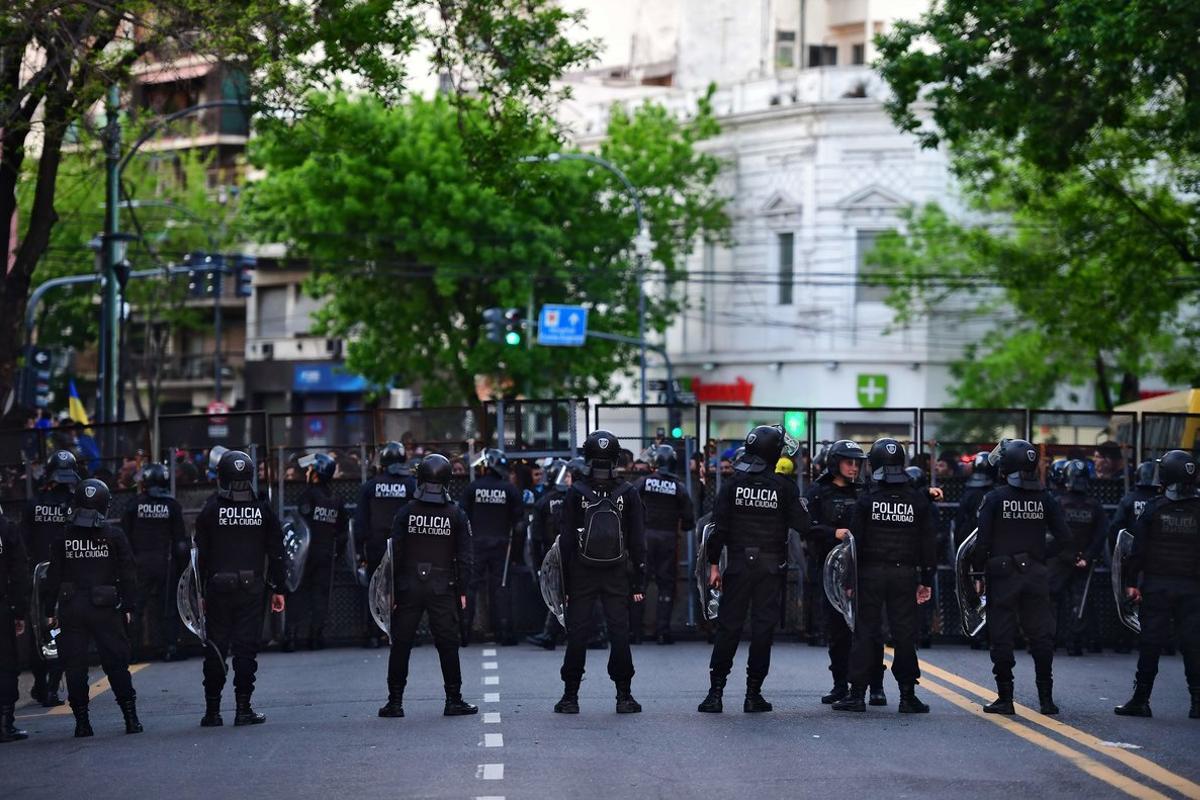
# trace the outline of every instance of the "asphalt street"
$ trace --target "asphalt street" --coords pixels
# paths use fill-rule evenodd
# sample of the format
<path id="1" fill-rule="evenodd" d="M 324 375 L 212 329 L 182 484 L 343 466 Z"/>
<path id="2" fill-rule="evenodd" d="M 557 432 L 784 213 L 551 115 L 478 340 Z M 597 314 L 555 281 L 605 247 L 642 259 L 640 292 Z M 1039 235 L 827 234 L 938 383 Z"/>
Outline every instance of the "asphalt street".
<path id="1" fill-rule="evenodd" d="M 617 716 L 602 651 L 590 651 L 579 716 L 555 715 L 561 655 L 528 647 L 474 646 L 462 651 L 466 698 L 480 705 L 478 717 L 444 718 L 436 652 L 430 645 L 415 650 L 403 719 L 378 719 L 375 711 L 385 698 L 386 650 L 341 649 L 262 656 L 254 705 L 269 718 L 263 726 L 233 728 L 232 688 L 226 687 L 225 728 L 198 728 L 203 709 L 199 660 L 141 665 L 134 676 L 145 734 L 124 736 L 118 709 L 98 670 L 93 675 L 93 740 L 75 740 L 68 709 L 18 708 L 18 723 L 30 731 L 30 740 L 0 747 L 0 798 L 81 797 L 262 798 L 487 797 L 530 798 L 867 797 L 995 798 L 1032 797 L 1200 797 L 1200 721 L 1187 719 L 1187 693 L 1179 657 L 1166 657 L 1152 701 L 1153 720 L 1118 718 L 1110 710 L 1129 694 L 1135 657 L 1107 654 L 1056 659 L 1057 699 L 1064 712 L 1054 719 L 1038 715 L 1029 656 L 1019 655 L 1017 699 L 1026 706 L 1015 719 L 984 716 L 978 705 L 993 698 L 987 654 L 952 645 L 922 651 L 922 696 L 933 708 L 928 716 L 897 715 L 895 683 L 887 677 L 890 706 L 859 714 L 835 713 L 818 701 L 830 685 L 824 649 L 780 641 L 764 691 L 777 710 L 764 716 L 741 713 L 743 643 L 722 716 L 700 714 L 694 709 L 706 691 L 709 647 L 701 643 L 636 647 L 634 693 L 646 709 L 641 715 Z"/>

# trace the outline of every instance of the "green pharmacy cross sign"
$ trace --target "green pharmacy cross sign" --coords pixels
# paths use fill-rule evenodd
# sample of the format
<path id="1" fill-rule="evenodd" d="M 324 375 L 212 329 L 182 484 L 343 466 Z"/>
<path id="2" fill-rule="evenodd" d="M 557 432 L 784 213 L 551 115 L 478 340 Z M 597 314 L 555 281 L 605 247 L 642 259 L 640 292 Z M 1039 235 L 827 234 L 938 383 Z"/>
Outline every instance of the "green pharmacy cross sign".
<path id="1" fill-rule="evenodd" d="M 882 408 L 886 406 L 888 394 L 888 376 L 881 374 L 858 374 L 857 379 L 857 399 L 861 408 Z"/>

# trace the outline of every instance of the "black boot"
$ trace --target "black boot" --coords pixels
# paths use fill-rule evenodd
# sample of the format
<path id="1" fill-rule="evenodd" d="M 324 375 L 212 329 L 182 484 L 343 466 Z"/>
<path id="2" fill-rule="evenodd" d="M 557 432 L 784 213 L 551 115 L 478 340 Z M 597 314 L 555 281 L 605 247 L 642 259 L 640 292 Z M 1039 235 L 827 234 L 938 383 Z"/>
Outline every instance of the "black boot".
<path id="1" fill-rule="evenodd" d="M 1191 698 L 1191 702 L 1189 714 L 1189 718 L 1194 719 L 1200 719 L 1200 688 L 1189 687 Z"/>
<path id="2" fill-rule="evenodd" d="M 404 685 L 395 685 L 389 684 L 388 691 L 388 699 L 385 705 L 378 710 L 378 716 L 384 718 L 401 718 L 405 716 L 402 704 L 404 689 Z"/>
<path id="3" fill-rule="evenodd" d="M 47 708 L 64 706 L 65 702 L 60 698 L 57 688 L 52 689 L 47 689 L 41 702 L 42 706 Z"/>
<path id="4" fill-rule="evenodd" d="M 821 698 L 821 704 L 830 705 L 846 697 L 848 693 L 847 683 L 835 681 L 834 685 L 830 692 Z"/>
<path id="5" fill-rule="evenodd" d="M 871 706 L 887 706 L 888 702 L 886 694 L 882 686 L 877 687 L 870 687 L 868 703 Z"/>
<path id="6" fill-rule="evenodd" d="M 281 651 L 285 653 L 293 653 L 296 649 L 296 638 L 294 633 L 288 633 L 281 642 Z"/>
<path id="7" fill-rule="evenodd" d="M 996 700 L 989 704 L 983 706 L 983 710 L 987 713 L 1000 714 L 1011 716 L 1015 714 L 1013 702 L 1013 696 L 1014 684 L 1012 680 L 1003 681 L 997 680 L 997 690 L 998 696 Z"/>
<path id="8" fill-rule="evenodd" d="M 478 711 L 478 707 L 464 701 L 461 692 L 461 685 L 445 685 L 445 691 L 446 697 L 444 711 L 444 716 L 459 716 L 476 714 Z"/>
<path id="9" fill-rule="evenodd" d="M 265 715 L 255 712 L 251 706 L 251 694 L 235 694 L 235 714 L 234 725 L 237 726 L 263 724 L 266 720 Z"/>
<path id="10" fill-rule="evenodd" d="M 698 706 L 698 712 L 705 713 L 722 713 L 723 709 L 723 690 L 726 684 L 726 677 L 710 673 L 710 688 L 705 698 Z"/>
<path id="11" fill-rule="evenodd" d="M 560 700 L 554 707 L 555 713 L 570 714 L 579 714 L 578 692 L 579 681 L 573 681 L 564 683 L 564 691 Z"/>
<path id="12" fill-rule="evenodd" d="M 745 698 L 743 708 L 744 713 L 758 713 L 769 712 L 773 710 L 773 706 L 762 696 L 761 691 L 763 680 L 762 678 L 748 678 Z"/>
<path id="13" fill-rule="evenodd" d="M 136 708 L 136 702 L 134 698 L 117 702 L 123 714 L 126 734 L 135 734 L 143 732 L 143 727 L 138 718 Z"/>
<path id="14" fill-rule="evenodd" d="M 1121 716 L 1143 717 L 1147 718 L 1152 717 L 1152 711 L 1149 702 L 1153 686 L 1153 682 L 1135 682 L 1133 695 L 1129 701 L 1124 704 L 1114 708 L 1114 713 Z"/>
<path id="15" fill-rule="evenodd" d="M 641 713 L 642 707 L 631 694 L 631 681 L 624 681 L 616 684 L 616 713 L 620 714 Z"/>
<path id="16" fill-rule="evenodd" d="M 1047 715 L 1054 715 L 1059 713 L 1059 709 L 1053 698 L 1053 679 L 1036 680 L 1036 684 L 1039 698 L 1040 713 Z"/>
<path id="17" fill-rule="evenodd" d="M 898 708 L 898 713 L 918 713 L 920 714 L 929 713 L 930 707 L 922 702 L 915 694 L 915 684 L 902 684 L 899 688 L 900 697 Z"/>
<path id="18" fill-rule="evenodd" d="M 845 697 L 831 704 L 832 710 L 839 711 L 865 712 L 866 708 L 866 704 L 864 698 L 866 691 L 866 687 L 859 685 L 851 685 Z"/>
<path id="19" fill-rule="evenodd" d="M 218 727 L 223 726 L 223 720 L 220 713 L 221 696 L 219 695 L 206 695 L 205 699 L 206 705 L 206 713 L 202 718 L 200 723 L 201 727 Z"/>
<path id="20" fill-rule="evenodd" d="M 90 722 L 88 709 L 87 705 L 82 707 L 73 708 L 76 725 L 74 734 L 75 738 L 83 738 L 92 737 L 94 733 Z"/>
<path id="21" fill-rule="evenodd" d="M 28 735 L 26 731 L 16 728 L 14 718 L 14 705 L 0 706 L 0 743 L 6 743 L 26 739 Z"/>

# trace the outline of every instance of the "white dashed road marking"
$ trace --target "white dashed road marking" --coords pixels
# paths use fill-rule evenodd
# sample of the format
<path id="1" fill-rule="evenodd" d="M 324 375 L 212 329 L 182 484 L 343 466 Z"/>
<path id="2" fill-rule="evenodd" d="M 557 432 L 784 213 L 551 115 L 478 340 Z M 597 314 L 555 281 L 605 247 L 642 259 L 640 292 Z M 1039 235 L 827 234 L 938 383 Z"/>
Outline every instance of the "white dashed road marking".
<path id="1" fill-rule="evenodd" d="M 484 746 L 488 748 L 498 748 L 504 746 L 503 738 L 503 734 L 499 733 L 488 733 L 484 735 Z"/>
<path id="2" fill-rule="evenodd" d="M 477 778 L 484 780 L 502 780 L 504 775 L 504 765 L 501 763 L 494 763 L 490 764 L 482 764 L 477 767 Z"/>
<path id="3" fill-rule="evenodd" d="M 483 715 L 483 723 L 488 724 L 499 724 L 501 721 L 501 716 L 499 712 L 485 712 Z"/>
<path id="4" fill-rule="evenodd" d="M 483 678 L 483 685 L 498 685 L 500 682 L 499 676 L 488 675 Z"/>
<path id="5" fill-rule="evenodd" d="M 497 650 L 495 649 L 490 648 L 482 650 L 482 657 L 497 657 Z"/>
<path id="6" fill-rule="evenodd" d="M 486 662 L 482 665 L 484 670 L 498 670 L 498 662 L 492 661 Z"/>
<path id="7" fill-rule="evenodd" d="M 483 701 L 485 703 L 500 703 L 500 693 L 496 692 L 490 692 L 484 694 Z"/>

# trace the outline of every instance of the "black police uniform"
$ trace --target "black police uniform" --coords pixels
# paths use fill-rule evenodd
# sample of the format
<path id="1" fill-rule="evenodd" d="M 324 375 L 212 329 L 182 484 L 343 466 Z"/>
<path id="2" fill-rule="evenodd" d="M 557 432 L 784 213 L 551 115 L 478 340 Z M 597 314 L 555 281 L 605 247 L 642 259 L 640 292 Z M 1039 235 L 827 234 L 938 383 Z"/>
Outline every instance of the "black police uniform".
<path id="1" fill-rule="evenodd" d="M 206 653 L 203 669 L 205 699 L 219 701 L 226 679 L 223 660 L 232 654 L 233 681 L 236 697 L 247 704 L 254 688 L 260 639 L 263 624 L 265 595 L 268 585 L 276 592 L 282 591 L 285 579 L 282 530 L 278 519 L 267 503 L 247 496 L 244 501 L 214 495 L 205 505 L 195 522 L 195 544 L 198 550 L 198 565 L 204 591 L 207 633 L 219 656 L 210 647 Z"/>
<path id="2" fill-rule="evenodd" d="M 471 482 L 464 492 L 462 506 L 470 521 L 472 532 L 472 569 L 470 575 L 467 616 L 468 631 L 473 628 L 480 590 L 486 590 L 490 612 L 490 629 L 495 638 L 502 642 L 511 642 L 511 599 L 509 589 L 500 586 L 515 526 L 524 519 L 525 509 L 522 494 L 511 482 L 493 473 L 489 473 Z"/>
<path id="3" fill-rule="evenodd" d="M 1137 684 L 1145 685 L 1146 701 L 1157 673 L 1161 653 L 1171 642 L 1173 620 L 1179 637 L 1186 678 L 1192 701 L 1191 718 L 1200 718 L 1200 497 L 1194 495 L 1176 499 L 1160 496 L 1147 506 L 1135 525 L 1133 547 L 1128 563 L 1126 586 L 1137 586 L 1140 573 L 1141 601 L 1139 615 L 1141 630 L 1136 677 Z"/>
<path id="4" fill-rule="evenodd" d="M 745 618 L 750 613 L 751 636 L 747 669 L 747 696 L 758 695 L 769 670 L 774 630 L 779 621 L 789 529 L 807 537 L 810 527 L 809 512 L 795 482 L 773 472 L 773 464 L 757 473 L 739 470 L 721 482 L 712 518 L 716 527 L 708 543 L 706 557 L 709 565 L 719 565 L 723 546 L 727 549 L 727 565 L 723 574 L 715 643 L 710 662 L 710 678 L 714 686 L 722 688 L 732 667 Z"/>
<path id="5" fill-rule="evenodd" d="M 30 570 L 24 544 L 16 527 L 0 514 L 0 743 L 26 738 L 25 732 L 14 728 L 13 711 L 18 698 L 18 681 L 19 667 L 14 623 L 19 620 L 26 620 L 29 594 Z"/>
<path id="6" fill-rule="evenodd" d="M 1099 630 L 1098 603 L 1086 601 L 1084 594 L 1093 563 L 1100 557 L 1108 534 L 1109 520 L 1100 500 L 1081 491 L 1069 490 L 1059 496 L 1058 500 L 1070 533 L 1070 541 L 1052 562 L 1050 578 L 1051 595 L 1056 607 L 1056 622 L 1059 642 L 1067 645 L 1069 654 L 1079 655 L 1086 643 L 1098 650 Z M 1076 562 L 1081 557 L 1089 563 L 1086 567 L 1077 567 Z M 1082 603 L 1084 611 L 1082 617 L 1077 613 Z"/>
<path id="7" fill-rule="evenodd" d="M 1124 529 L 1132 533 L 1137 520 L 1148 505 L 1162 494 L 1159 488 L 1152 485 L 1137 485 L 1122 497 L 1113 515 L 1106 545 L 1107 551 L 1110 555 L 1115 547 L 1117 535 Z M 1130 653 L 1136 641 L 1136 634 L 1122 623 L 1117 628 L 1114 637 L 1116 653 Z"/>
<path id="8" fill-rule="evenodd" d="M 831 474 L 825 471 L 807 492 L 806 499 L 812 523 L 806 538 L 810 559 L 817 567 L 815 585 L 820 597 L 834 691 L 822 698 L 823 702 L 832 703 L 844 696 L 849 677 L 852 634 L 843 617 L 831 604 L 824 592 L 820 590 L 824 564 L 829 553 L 838 543 L 835 534 L 838 529 L 849 529 L 860 486 L 852 483 L 841 486 L 835 483 Z M 870 678 L 871 693 L 876 696 L 881 692 L 884 667 L 881 656 Z"/>
<path id="9" fill-rule="evenodd" d="M 860 697 L 879 664 L 879 655 L 884 643 L 882 631 L 883 609 L 885 604 L 895 654 L 891 671 L 902 691 L 901 710 L 911 709 L 906 704 L 906 696 L 920 676 L 915 644 L 919 625 L 919 607 L 916 596 L 918 585 L 931 587 L 937 560 L 937 533 L 927 492 L 904 484 L 879 483 L 857 500 L 849 528 L 857 539 L 858 579 L 857 618 L 853 639 L 850 676 L 852 696 Z"/>
<path id="10" fill-rule="evenodd" d="M 141 649 L 147 628 L 151 649 L 160 656 L 174 649 L 178 628 L 178 615 L 175 602 L 176 584 L 190 546 L 190 539 L 187 533 L 180 504 L 172 497 L 142 492 L 128 507 L 122 518 L 122 528 L 133 551 L 137 569 L 138 589 L 141 605 L 130 626 L 130 637 L 135 658 Z"/>
<path id="11" fill-rule="evenodd" d="M 395 515 L 413 496 L 416 490 L 416 481 L 410 474 L 392 472 L 386 470 L 364 483 L 360 491 L 355 513 L 354 523 L 360 557 L 367 562 L 367 576 L 373 575 L 383 557 Z M 368 618 L 368 644 L 378 647 L 378 632 L 373 621 Z M 364 608 L 369 610 L 369 603 L 364 603 Z M 368 587 L 363 590 L 365 598 Z"/>
<path id="12" fill-rule="evenodd" d="M 69 525 L 64 535 L 52 545 L 46 593 L 57 601 L 57 617 L 61 630 L 57 639 L 59 658 L 65 671 L 69 703 L 78 720 L 82 712 L 85 722 L 89 702 L 88 679 L 88 652 L 90 640 L 95 642 L 102 668 L 109 681 L 115 698 L 123 709 L 136 699 L 129 670 L 130 644 L 126 633 L 124 613 L 138 611 L 137 569 L 129 542 L 119 527 L 110 525 L 98 528 Z"/>
<path id="13" fill-rule="evenodd" d="M 955 552 L 962 542 L 977 528 L 978 512 L 987 494 L 992 490 L 992 486 L 967 486 L 960 497 L 954 520 L 954 542 Z"/>
<path id="14" fill-rule="evenodd" d="M 1002 485 L 989 493 L 979 511 L 977 542 L 973 559 L 975 568 L 986 574 L 987 616 L 993 670 L 1001 696 L 1011 700 L 1013 684 L 1014 648 L 1018 625 L 1028 642 L 1039 687 L 1051 684 L 1054 648 L 1055 622 L 1049 591 L 1047 560 L 1047 531 L 1052 535 L 1060 547 L 1069 546 L 1070 533 L 1058 502 L 1049 491 Z"/>
<path id="15" fill-rule="evenodd" d="M 576 690 L 584 675 L 588 640 L 596 631 L 594 608 L 598 600 L 602 606 L 609 639 L 608 675 L 618 687 L 628 687 L 635 673 L 629 640 L 629 607 L 633 594 L 642 594 L 645 557 L 644 511 L 640 497 L 632 484 L 618 480 L 603 480 L 589 477 L 579 479 L 566 492 L 562 509 L 559 545 L 564 572 L 564 588 L 568 599 L 566 612 L 567 646 L 560 674 L 569 694 Z M 627 556 L 621 564 L 601 566 L 583 562 L 579 556 L 580 532 L 585 526 L 587 497 L 585 491 L 610 497 L 619 510 Z"/>
<path id="16" fill-rule="evenodd" d="M 289 642 L 294 639 L 303 622 L 308 622 L 309 646 L 318 647 L 323 646 L 324 630 L 328 613 L 334 561 L 347 544 L 349 519 L 343 500 L 333 495 L 328 486 L 319 483 L 308 485 L 298 500 L 297 511 L 307 524 L 311 537 L 303 575 L 298 590 L 289 597 L 287 620 L 287 638 Z"/>
<path id="17" fill-rule="evenodd" d="M 460 693 L 462 680 L 458 649 L 459 645 L 458 619 L 461 596 L 465 596 L 466 577 L 470 572 L 471 528 L 466 515 L 458 505 L 449 501 L 437 503 L 415 498 L 396 516 L 393 526 L 393 596 L 395 605 L 391 618 L 391 650 L 388 665 L 389 694 L 403 691 L 407 681 L 410 653 L 422 614 L 428 613 L 429 626 L 439 657 L 447 695 Z"/>
<path id="18" fill-rule="evenodd" d="M 647 583 L 653 579 L 657 588 L 655 634 L 661 642 L 669 642 L 671 634 L 671 618 L 677 581 L 679 556 L 678 552 L 679 530 L 689 532 L 695 528 L 694 506 L 685 484 L 671 473 L 660 471 L 636 479 L 634 486 L 640 495 L 645 510 L 646 562 Z M 634 641 L 640 641 L 644 622 L 643 603 L 633 603 L 632 608 L 632 626 L 631 635 Z"/>
<path id="19" fill-rule="evenodd" d="M 31 572 L 38 564 L 50 561 L 51 545 L 65 535 L 67 524 L 66 514 L 72 500 L 73 488 L 64 484 L 56 484 L 36 494 L 25 504 L 22 519 L 22 525 Z M 30 667 L 34 680 L 31 695 L 44 704 L 59 705 L 55 700 L 63 673 L 61 660 L 47 661 L 42 655 L 40 644 L 34 641 L 33 627 L 29 625 L 26 632 L 30 642 Z M 52 599 L 43 593 L 43 607 L 51 607 Z"/>

